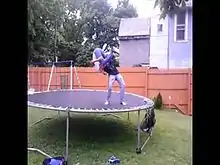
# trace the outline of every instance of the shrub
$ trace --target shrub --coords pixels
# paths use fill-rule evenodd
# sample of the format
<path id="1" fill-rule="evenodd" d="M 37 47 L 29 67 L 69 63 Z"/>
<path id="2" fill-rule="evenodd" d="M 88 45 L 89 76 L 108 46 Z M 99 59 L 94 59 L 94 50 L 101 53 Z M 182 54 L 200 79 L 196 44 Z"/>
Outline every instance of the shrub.
<path id="1" fill-rule="evenodd" d="M 153 99 L 155 106 L 154 104 L 155 109 L 162 109 L 163 105 L 162 97 L 160 93 L 159 93 L 155 99 L 154 101 Z"/>
<path id="2" fill-rule="evenodd" d="M 154 105 L 156 101 L 156 97 L 154 97 L 151 99 L 154 103 Z"/>

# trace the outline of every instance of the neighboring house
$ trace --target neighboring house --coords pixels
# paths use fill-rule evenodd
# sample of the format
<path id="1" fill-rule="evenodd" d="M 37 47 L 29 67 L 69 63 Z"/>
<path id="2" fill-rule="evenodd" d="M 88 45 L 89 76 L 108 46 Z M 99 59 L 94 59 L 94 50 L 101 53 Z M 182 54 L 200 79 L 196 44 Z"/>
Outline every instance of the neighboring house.
<path id="1" fill-rule="evenodd" d="M 159 9 L 155 9 L 152 13 L 151 18 L 133 18 L 121 19 L 119 31 L 119 41 L 120 61 L 119 59 L 120 66 L 130 66 L 142 64 L 146 64 L 153 67 L 164 68 L 192 68 L 192 0 L 187 1 L 187 7 L 182 9 L 178 13 L 174 14 L 170 14 L 164 19 L 159 20 L 160 14 Z M 154 1 L 149 2 L 154 4 Z"/>
<path id="2" fill-rule="evenodd" d="M 168 30 L 169 38 L 169 44 L 168 42 L 169 48 L 168 52 L 169 58 L 169 64 L 170 68 L 177 68 L 175 67 L 182 68 L 191 68 L 192 66 L 192 15 L 192 0 L 187 1 L 187 7 L 176 14 L 171 14 L 168 16 L 168 20 L 169 32 Z"/>
<path id="3" fill-rule="evenodd" d="M 146 18 L 128 18 L 124 19 L 121 19 L 120 23 L 119 32 L 119 46 L 120 56 L 119 65 L 122 66 L 131 66 L 143 63 L 145 64 L 149 64 L 149 56 L 150 46 L 149 42 L 150 38 L 150 19 Z"/>
<path id="4" fill-rule="evenodd" d="M 192 0 L 188 0 L 187 7 L 176 14 L 170 14 L 164 19 L 159 20 L 160 15 L 160 11 L 157 9 L 154 10 L 151 17 L 151 26 L 150 49 L 150 66 L 156 66 L 160 68 L 192 68 Z"/>

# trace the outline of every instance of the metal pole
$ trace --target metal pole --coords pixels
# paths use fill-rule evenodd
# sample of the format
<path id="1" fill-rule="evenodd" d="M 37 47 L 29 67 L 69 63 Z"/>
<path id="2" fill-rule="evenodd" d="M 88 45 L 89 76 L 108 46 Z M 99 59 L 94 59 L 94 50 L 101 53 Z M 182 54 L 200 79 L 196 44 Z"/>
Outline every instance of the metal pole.
<path id="1" fill-rule="evenodd" d="M 35 148 L 28 148 L 28 151 L 33 151 L 38 152 L 43 155 L 49 158 L 53 158 L 51 156 L 40 150 Z"/>
<path id="2" fill-rule="evenodd" d="M 57 85 L 58 87 L 57 82 L 57 68 L 55 66 L 55 86 L 57 91 Z M 58 61 L 58 57 L 56 55 L 55 60 L 56 64 Z M 58 111 L 58 115 L 60 118 L 60 111 Z"/>
<path id="3" fill-rule="evenodd" d="M 55 28 L 54 41 L 54 60 L 55 62 L 57 58 L 56 57 L 56 51 L 57 37 L 57 33 L 56 35 L 57 31 L 57 18 L 55 21 Z"/>
<path id="4" fill-rule="evenodd" d="M 80 89 L 81 87 L 81 83 L 77 73 L 76 67 L 74 66 L 75 75 L 79 86 Z"/>
<path id="5" fill-rule="evenodd" d="M 137 146 L 138 150 L 140 147 L 140 109 L 138 112 L 138 133 Z"/>
<path id="6" fill-rule="evenodd" d="M 57 62 L 58 59 L 56 55 L 56 51 L 57 41 L 57 19 L 55 19 L 55 28 L 54 41 L 54 62 Z M 55 70 L 55 77 L 56 75 L 55 80 L 56 81 L 57 80 L 56 69 Z M 55 64 L 54 63 L 54 65 L 55 65 Z M 57 85 L 57 84 L 56 83 L 56 85 Z"/>
<path id="7" fill-rule="evenodd" d="M 167 18 L 165 19 L 168 19 L 168 37 L 167 50 L 167 69 L 170 69 L 170 65 L 169 52 L 169 46 L 170 46 L 169 42 L 170 38 L 169 33 L 170 35 L 169 28 L 170 30 L 169 25 L 169 19 Z M 170 15 L 166 16 L 169 17 L 169 16 Z"/>
<path id="8" fill-rule="evenodd" d="M 55 67 L 55 72 L 54 70 L 55 74 L 55 87 L 58 87 L 57 86 L 57 67 Z M 55 58 L 55 62 L 57 63 L 58 62 L 58 58 L 56 56 Z M 54 89 L 58 90 L 56 88 Z"/>
<path id="9" fill-rule="evenodd" d="M 54 69 L 54 65 L 55 67 L 54 63 L 53 63 L 51 71 L 49 80 L 48 85 L 47 91 L 48 90 L 49 91 L 51 83 L 53 71 Z"/>
<path id="10" fill-rule="evenodd" d="M 68 161 L 68 153 L 69 139 L 69 125 L 70 115 L 69 108 L 66 109 L 67 113 L 66 124 L 66 154 L 65 159 L 67 163 Z"/>
<path id="11" fill-rule="evenodd" d="M 148 142 L 151 137 L 151 134 L 150 134 L 141 148 L 142 151 L 143 149 Z"/>
<path id="12" fill-rule="evenodd" d="M 70 73 L 70 88 L 72 91 L 73 87 L 73 65 L 72 67 L 73 63 L 72 65 L 73 62 L 71 60 Z"/>

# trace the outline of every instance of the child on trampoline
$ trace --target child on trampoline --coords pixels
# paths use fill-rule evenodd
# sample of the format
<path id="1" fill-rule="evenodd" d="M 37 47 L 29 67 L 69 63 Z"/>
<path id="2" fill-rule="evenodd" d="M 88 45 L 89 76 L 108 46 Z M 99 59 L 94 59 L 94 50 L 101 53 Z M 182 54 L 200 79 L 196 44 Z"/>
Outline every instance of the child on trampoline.
<path id="1" fill-rule="evenodd" d="M 105 55 L 104 51 L 100 48 L 96 48 L 93 53 L 93 59 L 91 62 L 92 64 L 96 64 L 95 65 L 96 70 L 101 72 L 101 73 L 105 74 L 107 73 L 109 77 L 108 88 L 108 92 L 107 99 L 105 103 L 105 105 L 109 105 L 110 103 L 110 99 L 112 91 L 113 84 L 116 80 L 117 81 L 120 87 L 120 104 L 122 105 L 126 105 L 125 101 L 124 103 L 125 89 L 125 83 L 122 76 L 117 69 L 114 63 L 113 58 L 114 57 L 113 52 L 115 50 L 111 49 L 110 54 L 106 55 Z"/>

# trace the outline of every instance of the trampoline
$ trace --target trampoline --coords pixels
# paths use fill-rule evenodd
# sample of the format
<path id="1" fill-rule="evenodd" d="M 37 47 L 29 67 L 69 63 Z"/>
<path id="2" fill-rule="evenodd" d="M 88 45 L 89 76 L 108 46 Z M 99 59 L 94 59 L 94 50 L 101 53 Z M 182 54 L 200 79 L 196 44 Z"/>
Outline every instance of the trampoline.
<path id="1" fill-rule="evenodd" d="M 70 78 L 71 76 L 70 83 L 70 89 L 51 90 L 48 84 L 48 91 L 32 92 L 28 94 L 28 106 L 31 107 L 49 110 L 57 111 L 62 112 L 62 111 L 66 113 L 66 153 L 65 158 L 68 162 L 68 154 L 69 132 L 69 121 L 71 112 L 78 113 L 93 113 L 106 114 L 115 113 L 132 112 L 137 111 L 138 122 L 137 125 L 137 144 L 136 153 L 140 153 L 146 143 L 149 139 L 146 140 L 143 146 L 141 146 L 140 141 L 140 133 L 141 129 L 140 124 L 141 124 L 140 117 L 140 110 L 150 110 L 154 108 L 154 103 L 152 100 L 142 96 L 131 93 L 126 93 L 125 100 L 128 105 L 124 106 L 119 103 L 119 92 L 112 91 L 111 101 L 111 105 L 104 105 L 103 98 L 105 98 L 108 92 L 104 90 L 79 89 L 72 89 L 72 79 L 73 74 L 72 69 L 72 63 L 71 61 Z M 53 73 L 52 71 L 54 66 L 53 64 L 51 71 L 50 79 L 48 83 L 50 85 L 51 78 Z"/>

